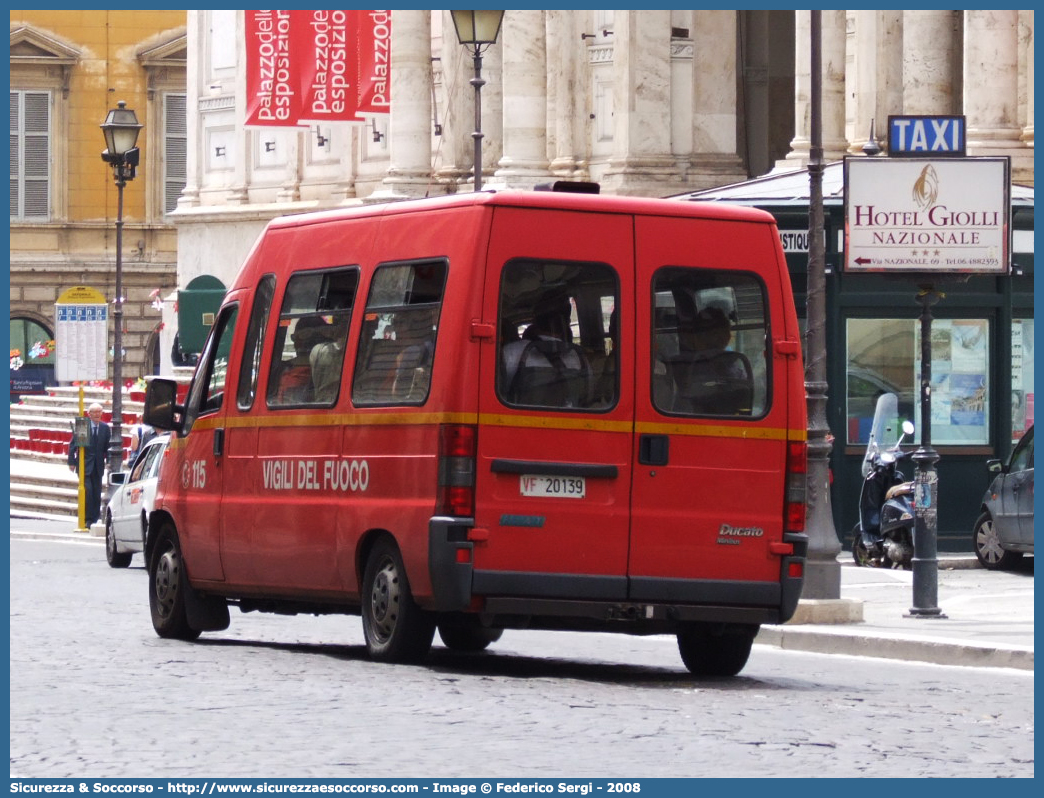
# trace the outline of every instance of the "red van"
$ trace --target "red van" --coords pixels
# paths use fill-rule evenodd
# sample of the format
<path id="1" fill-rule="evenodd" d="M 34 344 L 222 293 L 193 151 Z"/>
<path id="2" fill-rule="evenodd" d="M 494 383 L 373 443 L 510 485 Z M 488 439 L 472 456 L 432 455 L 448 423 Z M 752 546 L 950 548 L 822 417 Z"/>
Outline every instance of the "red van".
<path id="1" fill-rule="evenodd" d="M 549 190 L 477 193 L 284 217 L 268 224 L 224 299 L 183 404 L 172 380 L 154 379 L 146 397 L 146 421 L 173 432 L 149 524 L 147 552 L 152 619 L 159 636 L 187 639 L 228 626 L 230 603 L 245 611 L 361 614 L 369 654 L 387 662 L 417 661 L 429 651 L 436 628 L 446 647 L 481 651 L 508 629 L 529 628 L 677 635 L 682 661 L 695 674 L 732 675 L 744 666 L 760 623 L 782 623 L 792 616 L 800 596 L 807 545 L 804 527 L 806 416 L 799 333 L 786 266 L 773 218 L 758 210 Z"/>

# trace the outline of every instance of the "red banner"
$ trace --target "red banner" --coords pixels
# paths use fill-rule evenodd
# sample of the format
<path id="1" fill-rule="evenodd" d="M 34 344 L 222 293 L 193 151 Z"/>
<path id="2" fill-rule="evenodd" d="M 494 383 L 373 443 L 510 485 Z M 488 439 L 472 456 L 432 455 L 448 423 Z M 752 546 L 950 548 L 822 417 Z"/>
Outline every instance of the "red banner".
<path id="1" fill-rule="evenodd" d="M 295 52 L 300 53 L 300 82 L 304 96 L 299 120 L 316 121 L 361 121 L 356 115 L 358 99 L 358 81 L 356 47 L 359 17 L 363 12 L 356 10 L 301 10 L 293 12 L 294 38 Z"/>
<path id="2" fill-rule="evenodd" d="M 388 114 L 390 107 L 391 10 L 371 10 L 358 12 L 360 16 L 358 42 L 359 101 L 358 108 L 360 114 Z"/>
<path id="3" fill-rule="evenodd" d="M 247 125 L 296 126 L 318 121 L 363 121 L 360 114 L 387 114 L 390 109 L 390 11 L 339 10 L 247 11 L 245 15 L 247 62 Z"/>
<path id="4" fill-rule="evenodd" d="M 298 78 L 299 69 L 293 62 L 291 42 L 291 12 L 286 10 L 246 10 L 245 15 L 245 28 L 247 75 L 246 125 L 294 126 L 300 114 L 300 92 Z"/>

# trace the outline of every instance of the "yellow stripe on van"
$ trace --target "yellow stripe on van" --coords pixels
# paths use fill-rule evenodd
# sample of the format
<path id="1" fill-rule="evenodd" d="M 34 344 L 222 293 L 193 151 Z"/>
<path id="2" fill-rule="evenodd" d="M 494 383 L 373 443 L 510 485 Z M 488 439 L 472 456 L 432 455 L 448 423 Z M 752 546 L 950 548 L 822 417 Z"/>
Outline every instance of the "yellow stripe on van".
<path id="1" fill-rule="evenodd" d="M 539 429 L 602 432 L 624 434 L 630 433 L 756 440 L 784 440 L 803 441 L 807 439 L 807 430 L 759 426 L 751 423 L 727 425 L 691 422 L 685 423 L 641 422 L 634 424 L 626 421 L 608 420 L 600 416 L 569 417 L 507 414 L 433 413 L 392 412 L 388 413 L 315 413 L 292 415 L 237 416 L 229 418 L 207 417 L 198 419 L 193 428 L 201 430 L 220 428 L 294 428 L 382 426 L 418 426 L 444 424 L 472 424 L 523 429 Z"/>

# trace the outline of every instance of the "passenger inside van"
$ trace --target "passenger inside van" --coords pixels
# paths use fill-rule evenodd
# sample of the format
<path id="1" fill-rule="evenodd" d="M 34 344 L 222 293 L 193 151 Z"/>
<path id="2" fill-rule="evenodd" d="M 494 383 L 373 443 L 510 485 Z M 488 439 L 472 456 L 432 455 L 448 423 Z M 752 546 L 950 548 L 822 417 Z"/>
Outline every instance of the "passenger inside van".
<path id="1" fill-rule="evenodd" d="M 501 359 L 504 370 L 502 384 L 505 388 L 505 399 L 512 404 L 572 408 L 585 406 L 591 394 L 591 368 L 582 349 L 572 343 L 569 323 L 571 306 L 567 297 L 547 298 L 540 303 L 531 324 L 517 341 L 510 341 L 503 346 Z"/>
<path id="2" fill-rule="evenodd" d="M 677 387 L 675 409 L 693 414 L 736 415 L 751 414 L 753 401 L 753 377 L 750 363 L 743 354 L 728 349 L 732 336 L 729 319 L 722 309 L 713 306 L 703 308 L 687 323 L 679 327 L 679 354 L 674 368 Z"/>
<path id="3" fill-rule="evenodd" d="M 327 325 L 321 317 L 313 316 L 299 318 L 291 335 L 296 357 L 283 363 L 273 404 L 284 405 L 311 402 L 313 396 L 312 373 L 310 355 L 313 347 L 323 336 L 322 328 Z"/>
<path id="4" fill-rule="evenodd" d="M 403 347 L 396 357 L 392 393 L 395 399 L 408 401 L 422 398 L 426 395 L 430 381 L 431 367 L 434 349 L 434 338 L 437 309 L 424 307 L 401 314 L 402 326 L 396 332 L 396 337 Z"/>
<path id="5" fill-rule="evenodd" d="M 309 359 L 311 368 L 313 389 L 313 398 L 316 403 L 331 404 L 336 400 L 339 389 L 349 317 L 345 315 L 335 315 L 331 324 L 324 327 L 320 342 L 313 347 Z"/>

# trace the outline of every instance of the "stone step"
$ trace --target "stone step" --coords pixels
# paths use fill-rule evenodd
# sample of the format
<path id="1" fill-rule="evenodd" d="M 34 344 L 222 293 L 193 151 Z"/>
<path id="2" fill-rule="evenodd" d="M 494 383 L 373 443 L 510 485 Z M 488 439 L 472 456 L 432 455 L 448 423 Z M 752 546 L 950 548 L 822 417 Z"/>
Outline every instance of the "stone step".
<path id="1" fill-rule="evenodd" d="M 32 496 L 25 496 L 13 493 L 10 498 L 10 509 L 12 516 L 21 513 L 28 513 L 52 516 L 59 516 L 77 519 L 79 514 L 77 501 L 75 498 L 70 501 L 53 500 Z"/>

